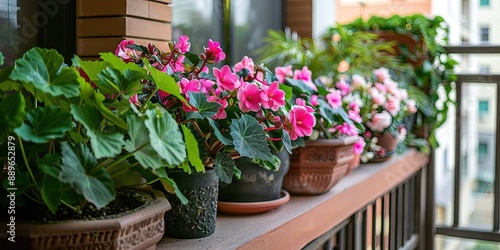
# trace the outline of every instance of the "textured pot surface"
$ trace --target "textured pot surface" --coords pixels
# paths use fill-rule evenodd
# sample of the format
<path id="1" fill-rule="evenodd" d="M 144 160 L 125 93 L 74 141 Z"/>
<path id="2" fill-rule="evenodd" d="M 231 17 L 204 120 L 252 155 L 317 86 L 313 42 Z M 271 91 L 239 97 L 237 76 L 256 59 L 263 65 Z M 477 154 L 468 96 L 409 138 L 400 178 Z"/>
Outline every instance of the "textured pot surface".
<path id="1" fill-rule="evenodd" d="M 201 238 L 211 235 L 215 232 L 216 224 L 217 200 L 219 179 L 212 168 L 204 173 L 194 172 L 190 175 L 183 172 L 178 172 L 168 173 L 169 177 L 174 179 L 179 189 L 190 202 L 185 205 L 181 204 L 180 200 L 174 195 L 167 192 L 165 193 L 173 208 L 165 214 L 165 236 L 176 238 Z"/>
<path id="2" fill-rule="evenodd" d="M 292 194 L 303 195 L 316 195 L 324 193 L 330 190 L 346 174 L 349 169 L 349 164 L 354 157 L 352 145 L 358 140 L 358 136 L 353 136 L 337 139 L 328 140 L 306 141 L 305 147 L 301 147 L 294 149 L 291 158 L 290 169 L 284 179 L 283 188 Z"/>
<path id="3" fill-rule="evenodd" d="M 283 179 L 284 175 L 288 172 L 290 163 L 290 154 L 285 150 L 284 150 L 277 154 L 281 161 L 281 165 L 277 171 L 267 170 L 256 164 L 252 163 L 250 158 L 242 157 L 235 160 L 237 166 L 241 172 L 241 179 L 234 178 L 231 184 L 220 183 L 219 192 L 219 201 L 242 202 L 248 202 L 269 201 L 281 198 L 281 194 Z"/>
<path id="4" fill-rule="evenodd" d="M 16 242 L 12 244 L 12 248 L 8 245 L 9 241 L 2 241 L 2 249 L 103 249 L 155 249 L 156 243 L 160 241 L 164 232 L 164 212 L 170 209 L 170 204 L 162 193 L 158 191 L 145 189 L 141 191 L 149 201 L 142 206 L 132 211 L 99 219 L 91 220 L 77 220 L 43 224 L 17 224 L 15 229 L 16 237 Z M 1 229 L 4 233 L 8 230 Z M 2 223 L 4 227 L 6 223 Z"/>

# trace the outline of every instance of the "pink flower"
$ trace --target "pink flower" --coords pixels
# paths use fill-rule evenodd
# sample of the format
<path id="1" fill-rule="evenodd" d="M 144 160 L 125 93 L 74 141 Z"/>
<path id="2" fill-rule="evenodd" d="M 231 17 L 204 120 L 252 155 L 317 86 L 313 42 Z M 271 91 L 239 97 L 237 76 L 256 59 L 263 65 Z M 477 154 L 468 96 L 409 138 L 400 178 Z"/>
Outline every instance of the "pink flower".
<path id="1" fill-rule="evenodd" d="M 416 103 L 415 100 L 411 99 L 407 99 L 405 103 L 407 107 L 407 112 L 410 114 L 416 113 L 417 111 Z"/>
<path id="2" fill-rule="evenodd" d="M 326 95 L 326 98 L 331 107 L 335 109 L 341 107 L 342 103 L 342 98 L 341 91 L 339 90 L 335 90 L 331 89 L 329 94 Z"/>
<path id="3" fill-rule="evenodd" d="M 224 65 L 220 70 L 217 68 L 213 68 L 213 73 L 217 80 L 217 84 L 218 88 L 222 91 L 226 90 L 231 91 L 239 87 L 240 84 L 239 79 L 237 75 L 233 73 L 228 65 Z"/>
<path id="4" fill-rule="evenodd" d="M 348 107 L 354 111 L 358 113 L 360 112 L 360 108 L 358 103 L 357 101 L 353 101 L 349 103 Z"/>
<path id="5" fill-rule="evenodd" d="M 200 79 L 201 91 L 201 92 L 206 93 L 210 93 L 211 90 L 213 90 L 213 87 L 215 84 L 216 83 L 211 80 L 205 79 Z"/>
<path id="6" fill-rule="evenodd" d="M 294 73 L 294 79 L 303 81 L 310 87 L 314 90 L 317 91 L 317 87 L 316 86 L 312 81 L 312 72 L 307 68 L 309 67 L 305 66 L 301 69 L 303 70 L 295 70 Z"/>
<path id="7" fill-rule="evenodd" d="M 209 61 L 215 63 L 217 63 L 225 59 L 226 55 L 225 54 L 220 46 L 220 43 L 216 41 L 215 42 L 210 39 L 208 41 L 208 48 L 205 48 L 204 50 L 205 52 L 203 56 Z"/>
<path id="8" fill-rule="evenodd" d="M 247 69 L 248 71 L 247 79 L 253 79 L 254 77 L 255 66 L 253 60 L 250 58 L 246 56 L 244 56 L 242 60 L 234 65 L 233 67 L 233 71 L 236 73 L 242 71 L 240 70 Z"/>
<path id="9" fill-rule="evenodd" d="M 381 68 L 373 70 L 374 75 L 376 76 L 379 82 L 385 82 L 383 81 L 387 78 L 390 78 L 390 76 L 389 72 L 387 68 Z"/>
<path id="10" fill-rule="evenodd" d="M 401 126 L 398 130 L 397 137 L 398 141 L 404 141 L 407 135 L 407 129 L 405 127 Z"/>
<path id="11" fill-rule="evenodd" d="M 346 60 L 342 60 L 339 64 L 337 68 L 337 72 L 342 73 L 343 73 L 349 70 L 350 69 L 350 65 L 349 64 Z"/>
<path id="12" fill-rule="evenodd" d="M 391 125 L 392 121 L 392 116 L 385 110 L 380 113 L 377 113 L 373 114 L 373 116 L 371 120 L 366 123 L 367 127 L 376 132 L 382 132 Z"/>
<path id="13" fill-rule="evenodd" d="M 401 102 L 400 101 L 397 97 L 393 96 L 390 96 L 385 104 L 385 108 L 390 114 L 394 116 L 399 112 L 401 107 L 400 106 Z"/>
<path id="14" fill-rule="evenodd" d="M 308 112 L 312 113 L 314 110 L 313 108 L 307 105 L 305 100 L 301 98 L 297 98 L 296 101 L 296 105 L 305 107 Z"/>
<path id="15" fill-rule="evenodd" d="M 363 76 L 356 74 L 355 73 L 352 77 L 352 84 L 353 88 L 358 89 L 363 89 L 367 87 L 367 83 L 365 78 Z"/>
<path id="16" fill-rule="evenodd" d="M 319 106 L 318 97 L 318 95 L 311 95 L 310 104 L 314 106 Z"/>
<path id="17" fill-rule="evenodd" d="M 292 77 L 293 76 L 292 65 L 287 65 L 289 66 L 280 67 L 276 67 L 275 70 L 275 75 L 277 78 L 279 83 L 284 83 L 286 78 L 288 77 Z"/>
<path id="18" fill-rule="evenodd" d="M 289 133 L 292 140 L 296 140 L 298 137 L 309 136 L 313 133 L 313 128 L 316 123 L 316 119 L 312 113 L 308 111 L 308 109 L 304 106 L 294 105 L 289 112 L 289 116 L 290 126 L 285 126 L 285 127 Z"/>
<path id="19" fill-rule="evenodd" d="M 362 118 L 359 113 L 359 110 L 358 112 L 354 110 L 348 110 L 348 117 L 352 120 L 356 122 L 360 123 L 362 122 Z"/>
<path id="20" fill-rule="evenodd" d="M 384 84 L 380 83 L 375 83 L 374 85 L 377 90 L 381 93 L 386 94 L 388 91 L 388 89 Z"/>
<path id="21" fill-rule="evenodd" d="M 262 85 L 261 87 L 261 91 L 260 95 L 262 102 L 262 107 L 276 111 L 281 107 L 285 105 L 285 93 L 283 90 L 279 89 L 279 83 L 275 81 L 268 85 Z"/>
<path id="22" fill-rule="evenodd" d="M 200 92 L 201 86 L 199 80 L 195 79 L 190 80 L 186 78 L 182 78 L 179 83 L 180 88 L 182 93 L 186 96 L 187 96 L 189 91 L 194 92 Z"/>
<path id="23" fill-rule="evenodd" d="M 369 91 L 370 96 L 371 94 L 372 100 L 375 105 L 382 106 L 384 105 L 386 101 L 386 97 L 375 88 L 371 88 Z"/>
<path id="24" fill-rule="evenodd" d="M 247 112 L 252 111 L 256 112 L 260 110 L 261 97 L 260 96 L 260 90 L 256 83 L 251 83 L 243 82 L 241 86 L 238 90 L 237 97 L 239 101 L 239 107 L 243 112 Z"/>
<path id="25" fill-rule="evenodd" d="M 211 118 L 216 119 L 225 119 L 227 116 L 226 110 L 224 109 L 228 107 L 228 103 L 226 99 L 221 99 L 215 96 L 210 96 L 206 99 L 211 102 L 216 102 L 222 105 L 219 109 L 219 111 Z"/>
<path id="26" fill-rule="evenodd" d="M 364 138 L 359 138 L 357 142 L 354 144 L 353 148 L 353 152 L 356 154 L 361 154 L 364 150 L 365 145 L 366 147 L 366 143 L 364 139 Z"/>
<path id="27" fill-rule="evenodd" d="M 133 104 L 138 104 L 139 102 L 137 94 L 134 94 L 133 96 L 129 98 L 129 102 Z"/>
<path id="28" fill-rule="evenodd" d="M 179 55 L 176 61 L 172 64 L 171 64 L 173 72 L 183 72 L 185 70 L 184 63 L 185 56 L 183 55 Z M 166 67 L 161 71 L 166 72 Z"/>
<path id="29" fill-rule="evenodd" d="M 348 82 L 343 78 L 341 78 L 336 84 L 336 88 L 340 90 L 341 90 L 342 96 L 343 96 L 347 95 L 350 91 L 350 86 Z"/>
<path id="30" fill-rule="evenodd" d="M 189 38 L 189 37 L 183 35 L 179 37 L 179 42 L 175 44 L 174 50 L 178 52 L 183 53 L 183 54 L 189 51 L 190 49 L 190 45 L 192 45 L 188 42 Z"/>
<path id="31" fill-rule="evenodd" d="M 132 45 L 134 44 L 134 40 L 122 40 L 117 47 L 115 51 L 115 55 L 119 57 L 125 62 L 131 62 L 136 60 L 134 59 L 138 57 L 135 50 L 132 49 L 127 47 L 128 45 Z"/>
<path id="32" fill-rule="evenodd" d="M 351 136 L 358 135 L 358 131 L 354 124 L 348 124 L 347 122 L 343 122 L 345 123 L 338 125 L 334 127 L 334 131 L 338 131 L 340 134 L 345 135 L 349 135 Z"/>

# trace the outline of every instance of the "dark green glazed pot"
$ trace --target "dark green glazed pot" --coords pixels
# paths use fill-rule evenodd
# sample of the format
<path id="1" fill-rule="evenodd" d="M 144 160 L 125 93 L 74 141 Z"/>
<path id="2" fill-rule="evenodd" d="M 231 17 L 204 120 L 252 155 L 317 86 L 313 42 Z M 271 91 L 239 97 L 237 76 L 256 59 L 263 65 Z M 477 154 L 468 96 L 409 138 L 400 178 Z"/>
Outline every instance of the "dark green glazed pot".
<path id="1" fill-rule="evenodd" d="M 283 179 L 289 168 L 290 162 L 290 154 L 285 150 L 280 151 L 282 152 L 275 154 L 281 159 L 281 165 L 277 171 L 267 170 L 256 164 L 252 163 L 250 158 L 242 157 L 235 160 L 236 165 L 241 171 L 241 179 L 234 178 L 231 184 L 220 183 L 219 194 L 218 201 L 233 202 L 258 202 L 275 200 L 281 198 L 281 194 Z"/>
<path id="2" fill-rule="evenodd" d="M 169 177 L 174 179 L 178 187 L 189 201 L 187 205 L 182 205 L 180 201 L 176 196 L 165 191 L 164 193 L 171 204 L 172 209 L 165 213 L 165 231 L 164 236 L 168 237 L 185 239 L 206 237 L 212 235 L 215 231 L 216 223 L 217 201 L 219 179 L 212 168 L 203 173 L 194 172 L 190 175 L 184 172 L 168 172 Z"/>

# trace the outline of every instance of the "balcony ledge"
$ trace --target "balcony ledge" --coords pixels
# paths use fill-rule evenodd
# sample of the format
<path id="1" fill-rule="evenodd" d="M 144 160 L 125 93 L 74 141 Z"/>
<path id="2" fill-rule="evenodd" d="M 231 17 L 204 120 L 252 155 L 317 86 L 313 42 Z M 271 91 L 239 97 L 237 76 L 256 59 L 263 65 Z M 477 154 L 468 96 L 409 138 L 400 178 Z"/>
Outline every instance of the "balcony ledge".
<path id="1" fill-rule="evenodd" d="M 235 216 L 219 214 L 217 218 L 217 225 L 215 234 L 205 238 L 197 239 L 181 239 L 163 238 L 156 249 L 292 249 L 300 249 L 332 228 L 346 220 L 353 214 L 367 205 L 374 200 L 405 181 L 429 162 L 429 156 L 410 149 L 403 154 L 396 156 L 385 162 L 374 164 L 363 164 L 343 179 L 327 193 L 316 196 L 292 196 L 289 202 L 269 212 L 257 215 L 243 216 Z"/>

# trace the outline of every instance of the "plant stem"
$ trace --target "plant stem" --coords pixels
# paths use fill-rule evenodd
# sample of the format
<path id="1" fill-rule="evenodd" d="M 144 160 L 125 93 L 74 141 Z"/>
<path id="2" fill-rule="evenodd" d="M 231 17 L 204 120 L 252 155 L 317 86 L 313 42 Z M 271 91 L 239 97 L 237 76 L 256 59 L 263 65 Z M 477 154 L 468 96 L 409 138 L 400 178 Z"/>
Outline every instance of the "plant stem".
<path id="1" fill-rule="evenodd" d="M 148 98 L 144 104 L 141 108 L 140 112 L 143 113 L 148 106 L 153 96 L 154 96 L 157 91 L 158 93 L 158 89 L 157 89 L 151 93 L 148 97 Z"/>
<path id="2" fill-rule="evenodd" d="M 79 210 L 79 209 L 71 205 L 65 201 L 63 200 L 61 200 L 61 202 L 62 204 L 76 212 Z"/>
<path id="3" fill-rule="evenodd" d="M 104 163 L 108 160 L 104 161 L 97 166 L 95 171 L 102 168 L 106 169 L 106 170 L 126 159 L 131 156 L 136 152 L 149 144 L 147 143 L 145 143 L 133 151 L 126 154 L 120 157 L 116 160 L 109 164 L 104 166 Z"/>
<path id="4" fill-rule="evenodd" d="M 108 173 L 111 175 L 117 175 L 121 173 L 126 171 L 127 170 L 140 164 L 139 162 L 136 162 L 132 164 L 125 168 L 124 168 L 112 173 Z"/>
<path id="5" fill-rule="evenodd" d="M 37 191 L 40 192 L 41 189 L 40 188 L 32 172 L 27 159 L 24 147 L 22 141 L 21 137 L 18 136 L 20 148 L 21 148 L 22 155 L 27 169 Z"/>

